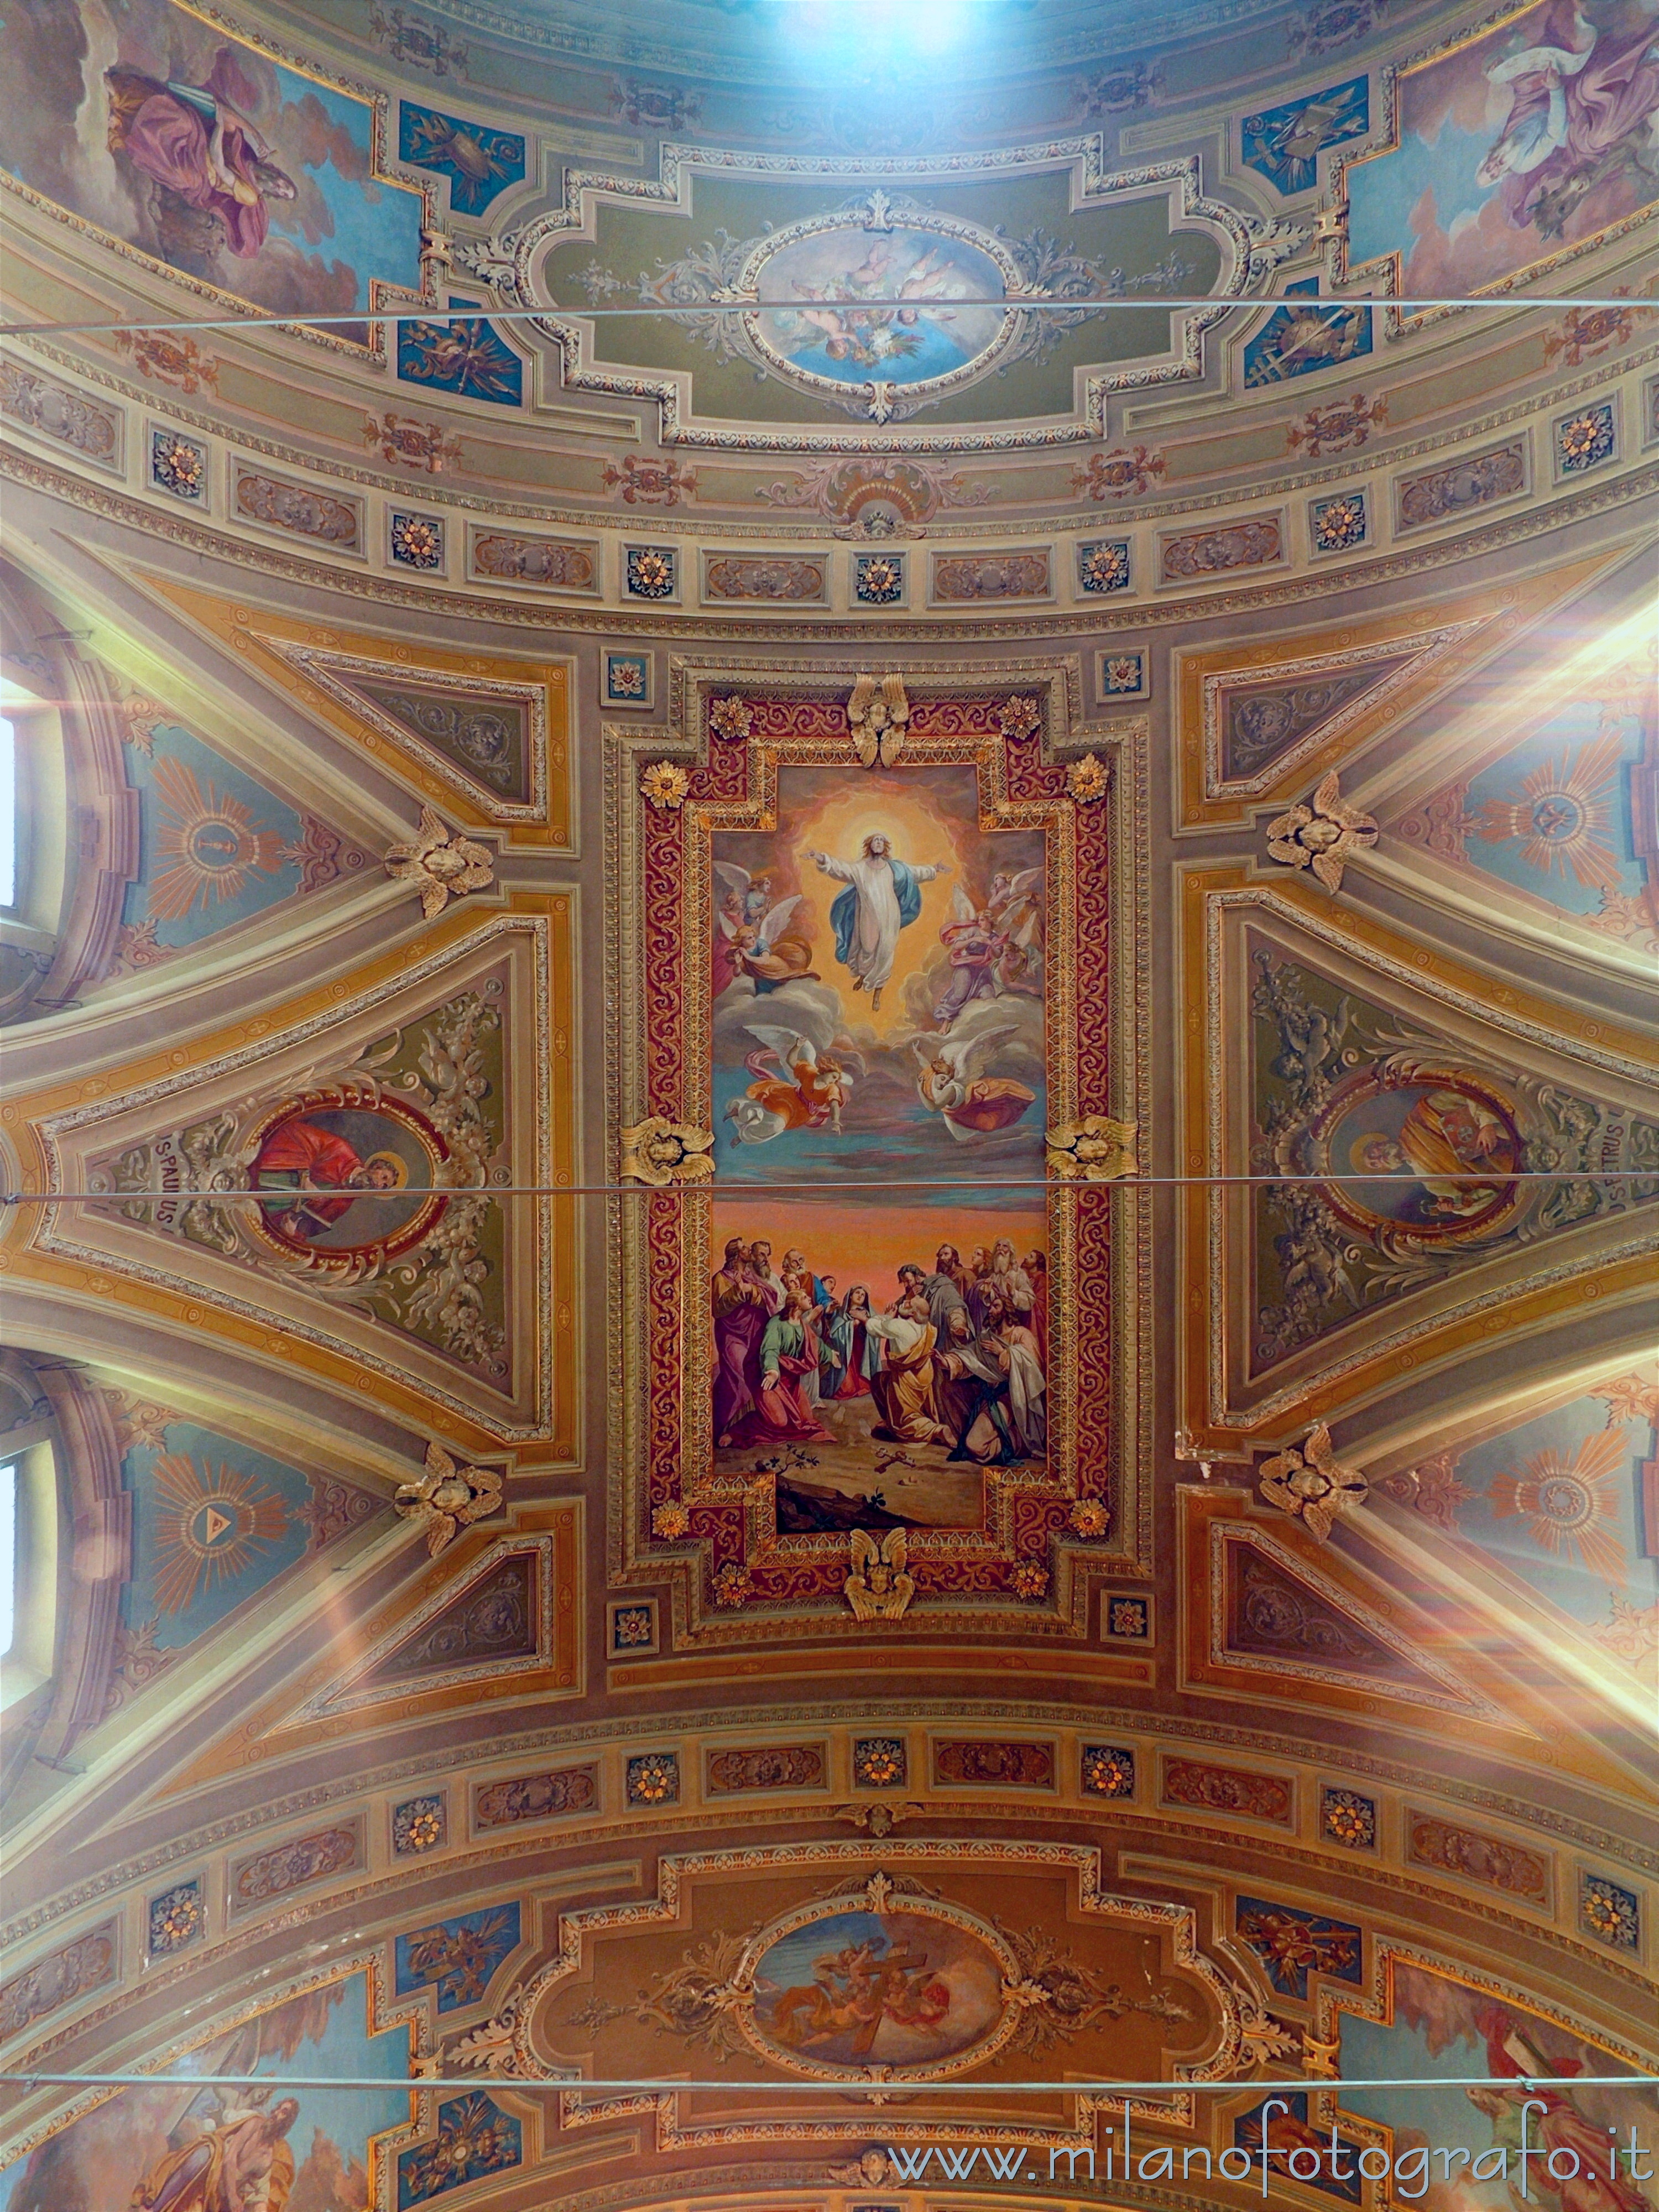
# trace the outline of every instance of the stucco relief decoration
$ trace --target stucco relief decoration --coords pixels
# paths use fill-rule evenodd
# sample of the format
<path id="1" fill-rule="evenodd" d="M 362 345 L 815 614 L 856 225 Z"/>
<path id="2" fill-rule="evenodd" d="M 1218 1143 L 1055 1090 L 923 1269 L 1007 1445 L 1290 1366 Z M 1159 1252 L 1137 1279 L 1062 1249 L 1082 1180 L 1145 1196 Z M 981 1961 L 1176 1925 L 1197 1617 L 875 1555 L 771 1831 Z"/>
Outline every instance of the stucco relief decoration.
<path id="1" fill-rule="evenodd" d="M 1267 850 L 1272 860 L 1297 869 L 1309 869 L 1328 890 L 1340 890 L 1346 865 L 1376 843 L 1379 829 L 1375 819 L 1342 800 L 1337 771 L 1333 770 L 1322 779 L 1309 803 L 1298 804 L 1268 823 Z"/>
<path id="2" fill-rule="evenodd" d="M 657 1187 L 698 1182 L 714 1175 L 714 1133 L 650 1116 L 645 1121 L 623 1130 L 618 1169 L 620 1177 Z"/>
<path id="3" fill-rule="evenodd" d="M 902 675 L 890 673 L 878 679 L 866 674 L 859 676 L 846 710 L 854 743 L 860 763 L 865 769 L 894 767 L 902 753 L 911 714 Z"/>
<path id="4" fill-rule="evenodd" d="M 1078 1620 L 1084 1559 L 1071 1509 L 1085 1498 L 1121 1543 L 1111 1448 L 1112 1362 L 1071 1359 L 1073 1336 L 1110 1341 L 1109 1201 L 1073 1152 L 1066 1189 L 1044 1195 L 1052 1130 L 1124 1140 L 1110 1060 L 1111 1020 L 1079 1024 L 1079 1004 L 1109 1006 L 1114 810 L 1074 800 L 1065 767 L 1042 758 L 1041 714 L 1028 694 L 939 699 L 891 678 L 860 681 L 866 767 L 851 767 L 847 694 L 717 690 L 703 708 L 707 751 L 678 809 L 655 806 L 639 784 L 647 738 L 611 736 L 619 878 L 641 883 L 612 989 L 620 1016 L 617 1136 L 635 1161 L 640 1129 L 697 1133 L 698 1150 L 662 1167 L 712 1185 L 630 1203 L 617 1215 L 620 1419 L 629 1499 L 626 1561 L 645 1573 L 665 1541 L 691 1581 L 683 1634 L 764 1635 L 789 1612 L 819 1608 L 848 1633 L 876 1573 L 848 1540 L 902 1538 L 910 1617 L 936 1607 L 1045 1605 Z M 890 1182 L 907 1176 L 939 1186 L 896 1203 Z"/>
<path id="5" fill-rule="evenodd" d="M 1110 787 L 1109 771 L 1096 753 L 1090 753 L 1072 763 L 1066 771 L 1067 789 L 1073 799 L 1081 804 L 1095 804 L 1105 797 Z"/>
<path id="6" fill-rule="evenodd" d="M 441 1445 L 428 1443 L 423 1474 L 399 1485 L 393 1498 L 395 1510 L 425 1531 L 428 1553 L 435 1557 L 464 1528 L 500 1510 L 503 1492 L 502 1476 L 498 1469 L 459 1463 Z"/>
<path id="7" fill-rule="evenodd" d="M 1300 1523 L 1322 1543 L 1328 1539 L 1338 1516 L 1364 1502 L 1370 1488 L 1364 1475 L 1341 1464 L 1335 1457 L 1328 1426 L 1316 1424 L 1300 1447 L 1291 1446 L 1267 1460 L 1259 1470 L 1259 1488 L 1263 1499 Z"/>
<path id="8" fill-rule="evenodd" d="M 944 465 L 896 454 L 821 463 L 757 489 L 757 496 L 767 507 L 808 511 L 833 524 L 836 537 L 856 540 L 925 536 L 925 526 L 943 509 L 981 507 L 990 498 L 990 484 L 947 470 Z"/>
<path id="9" fill-rule="evenodd" d="M 384 858 L 388 876 L 411 884 L 419 890 L 423 917 L 429 921 L 442 911 L 451 900 L 489 885 L 494 880 L 493 858 L 486 848 L 457 832 L 451 831 L 432 808 L 422 806 L 419 831 L 414 838 L 391 845 Z"/>
<path id="10" fill-rule="evenodd" d="M 902 1617 L 915 1593 L 915 1579 L 906 1571 L 906 1531 L 900 1528 L 889 1530 L 878 1541 L 864 1529 L 854 1528 L 850 1540 L 852 1564 L 844 1585 L 847 1600 L 856 1620 L 894 1620 Z"/>
<path id="11" fill-rule="evenodd" d="M 1005 2050 L 1030 2053 L 1070 2039 L 1079 2030 L 1138 2013 L 1179 2026 L 1193 2021 L 1193 2010 L 1168 1991 L 1132 1992 L 1100 1977 L 1036 1929 L 1024 1937 L 928 1897 L 917 1884 L 877 1873 L 859 1894 L 833 1896 L 769 1928 L 708 1944 L 633 2007 L 596 2002 L 576 2017 L 582 2026 L 641 2018 L 728 2057 L 747 2051 L 805 2076 L 920 2081 L 959 2072 Z"/>
<path id="12" fill-rule="evenodd" d="M 690 778 L 684 769 L 670 762 L 663 761 L 647 766 L 641 774 L 641 788 L 642 794 L 655 809 L 677 811 L 684 805 L 690 787 Z"/>
<path id="13" fill-rule="evenodd" d="M 499 1209 L 481 1191 L 504 1142 L 501 985 L 493 980 L 455 996 L 406 1030 L 396 1030 L 349 1067 L 317 1078 L 274 1099 L 258 1094 L 89 1164 L 87 1183 L 118 1216 L 188 1245 L 302 1283 L 312 1292 L 416 1336 L 486 1378 L 507 1371 Z"/>
<path id="14" fill-rule="evenodd" d="M 1119 1179 L 1138 1172 L 1135 1125 L 1097 1115 L 1049 1130 L 1047 1137 L 1048 1172 L 1062 1179 L 1101 1182 Z"/>

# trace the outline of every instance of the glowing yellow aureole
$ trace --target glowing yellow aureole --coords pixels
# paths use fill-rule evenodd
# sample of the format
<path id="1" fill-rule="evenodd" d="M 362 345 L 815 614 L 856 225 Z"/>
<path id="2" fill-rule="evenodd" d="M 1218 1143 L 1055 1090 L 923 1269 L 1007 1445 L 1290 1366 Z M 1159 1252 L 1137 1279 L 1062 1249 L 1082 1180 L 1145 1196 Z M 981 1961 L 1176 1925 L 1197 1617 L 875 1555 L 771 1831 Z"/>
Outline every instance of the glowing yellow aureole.
<path id="1" fill-rule="evenodd" d="M 983 842 L 976 830 L 928 807 L 924 794 L 901 774 L 860 774 L 857 781 L 787 818 L 803 897 L 797 927 L 812 940 L 815 970 L 839 988 L 850 1028 L 872 1027 L 878 1036 L 915 1024 L 905 1002 L 905 979 L 921 973 L 939 948 L 939 928 L 951 918 L 951 895 L 957 886 L 982 895 L 988 873 Z M 830 909 L 842 885 L 821 874 L 808 853 L 817 849 L 839 859 L 856 859 L 867 836 L 877 833 L 888 836 L 895 856 L 914 866 L 947 864 L 951 872 L 921 885 L 921 910 L 918 921 L 900 931 L 891 978 L 883 992 L 881 1007 L 872 1012 L 868 995 L 850 994 L 850 975 L 836 962 Z"/>

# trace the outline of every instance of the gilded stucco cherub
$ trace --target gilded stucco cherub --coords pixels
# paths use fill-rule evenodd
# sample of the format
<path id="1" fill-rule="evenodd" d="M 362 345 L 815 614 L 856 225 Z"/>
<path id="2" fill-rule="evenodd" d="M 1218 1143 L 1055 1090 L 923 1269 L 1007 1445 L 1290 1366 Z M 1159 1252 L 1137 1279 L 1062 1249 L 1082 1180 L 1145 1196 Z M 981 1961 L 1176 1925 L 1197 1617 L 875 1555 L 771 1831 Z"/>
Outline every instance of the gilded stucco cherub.
<path id="1" fill-rule="evenodd" d="M 393 1502 L 396 1511 L 426 1526 L 428 1553 L 436 1555 L 466 1525 L 487 1516 L 501 1506 L 504 1483 L 499 1470 L 468 1464 L 460 1466 L 440 1444 L 428 1443 L 424 1474 L 398 1486 Z"/>
<path id="2" fill-rule="evenodd" d="M 850 1541 L 851 1570 L 844 1583 L 846 1597 L 855 1617 L 861 1620 L 902 1618 L 915 1594 L 915 1579 L 906 1571 L 907 1529 L 900 1528 L 887 1531 L 878 1546 L 868 1531 L 854 1529 Z"/>
<path id="3" fill-rule="evenodd" d="M 846 711 L 860 763 L 867 769 L 877 765 L 891 768 L 901 756 L 911 713 L 902 676 L 891 672 L 878 679 L 864 673 L 858 677 Z"/>
<path id="4" fill-rule="evenodd" d="M 1264 1499 L 1293 1518 L 1299 1519 L 1319 1542 L 1326 1540 L 1337 1517 L 1350 1506 L 1364 1503 L 1370 1487 L 1364 1475 L 1336 1462 L 1328 1426 L 1322 1423 L 1315 1425 L 1300 1448 L 1291 1446 L 1264 1462 L 1260 1471 L 1260 1492 Z"/>

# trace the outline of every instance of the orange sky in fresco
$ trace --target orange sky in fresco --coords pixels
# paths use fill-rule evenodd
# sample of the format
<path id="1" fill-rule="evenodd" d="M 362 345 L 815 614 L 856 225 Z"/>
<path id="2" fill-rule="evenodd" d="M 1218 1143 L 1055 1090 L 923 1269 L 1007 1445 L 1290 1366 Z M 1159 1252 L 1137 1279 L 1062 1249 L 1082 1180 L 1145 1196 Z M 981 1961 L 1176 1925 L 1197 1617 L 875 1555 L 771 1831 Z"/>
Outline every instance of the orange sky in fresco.
<path id="1" fill-rule="evenodd" d="M 769 1238 L 773 1247 L 773 1268 L 779 1269 L 784 1250 L 796 1245 L 818 1275 L 834 1275 L 841 1296 L 856 1282 L 866 1285 L 877 1306 L 890 1302 L 897 1290 L 897 1266 L 910 1261 L 929 1267 L 941 1242 L 955 1243 L 966 1260 L 973 1246 L 1009 1237 L 1020 1257 L 1034 1248 L 1047 1251 L 1046 1221 L 1041 1210 L 1004 1212 L 976 1207 L 854 1205 L 779 1202 L 762 1188 L 750 1200 L 720 1200 L 714 1206 L 711 1270 L 718 1267 L 725 1242 L 732 1236 Z"/>

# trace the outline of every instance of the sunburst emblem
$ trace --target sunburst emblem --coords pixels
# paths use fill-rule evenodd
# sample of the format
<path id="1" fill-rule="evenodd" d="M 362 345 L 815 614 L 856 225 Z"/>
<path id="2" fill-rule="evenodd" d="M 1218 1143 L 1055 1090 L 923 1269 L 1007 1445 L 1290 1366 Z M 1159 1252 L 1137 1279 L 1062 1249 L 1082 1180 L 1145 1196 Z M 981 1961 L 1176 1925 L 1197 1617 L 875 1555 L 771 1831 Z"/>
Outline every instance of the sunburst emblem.
<path id="1" fill-rule="evenodd" d="M 155 847 L 161 866 L 149 887 L 149 910 L 152 920 L 185 920 L 199 903 L 202 910 L 239 899 L 252 873 L 274 874 L 281 866 L 284 843 L 279 833 L 261 828 L 249 806 L 209 782 L 204 789 L 191 769 L 174 758 L 161 758 L 155 763 L 155 781 L 161 799 L 161 824 Z"/>
<path id="2" fill-rule="evenodd" d="M 1523 840 L 1522 859 L 1527 865 L 1546 874 L 1572 875 L 1580 885 L 1613 890 L 1623 882 L 1619 860 L 1608 840 L 1614 823 L 1610 798 L 1620 771 L 1621 746 L 1618 734 L 1599 736 L 1574 754 L 1567 750 L 1522 779 L 1522 799 L 1488 799 L 1475 817 L 1476 832 L 1485 842 Z"/>
<path id="3" fill-rule="evenodd" d="M 285 1501 L 253 1474 L 223 1463 L 214 1468 L 182 1453 L 169 1453 L 156 1460 L 152 1478 L 157 1495 L 155 1601 L 160 1613 L 169 1617 L 185 1612 L 204 1589 L 240 1577 L 256 1561 L 262 1548 L 280 1544 L 289 1531 L 289 1516 Z"/>
<path id="4" fill-rule="evenodd" d="M 1528 1537 L 1544 1551 L 1571 1560 L 1575 1552 L 1586 1570 L 1613 1583 L 1622 1582 L 1626 1564 L 1623 1540 L 1608 1526 L 1619 1518 L 1620 1482 L 1629 1456 L 1623 1429 L 1613 1427 L 1593 1433 L 1568 1458 L 1549 1448 L 1529 1457 L 1518 1472 L 1503 1471 L 1492 1480 L 1489 1502 L 1497 1518 L 1524 1518 Z"/>

